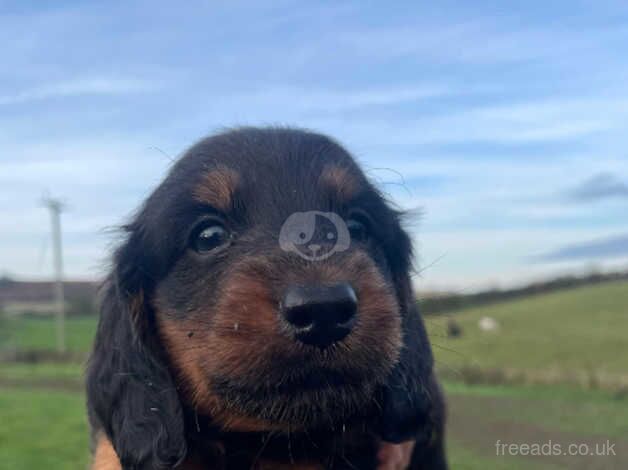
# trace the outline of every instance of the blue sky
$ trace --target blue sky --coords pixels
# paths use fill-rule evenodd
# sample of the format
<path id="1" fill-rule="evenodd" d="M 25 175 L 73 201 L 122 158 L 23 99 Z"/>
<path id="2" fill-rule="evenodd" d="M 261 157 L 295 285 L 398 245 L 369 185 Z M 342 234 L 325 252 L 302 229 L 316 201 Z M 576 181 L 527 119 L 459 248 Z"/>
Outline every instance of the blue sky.
<path id="1" fill-rule="evenodd" d="M 315 129 L 336 137 L 355 154 L 370 176 L 399 205 L 422 213 L 409 227 L 417 244 L 422 288 L 474 289 L 489 285 L 505 285 L 590 267 L 611 268 L 628 263 L 628 3 L 574 0 L 550 2 L 398 2 L 393 5 L 382 2 L 107 2 L 0 2 L 0 236 L 0 272 L 27 278 L 51 275 L 48 215 L 38 202 L 47 190 L 69 205 L 63 217 L 66 273 L 71 278 L 97 278 L 103 274 L 108 251 L 116 238 L 107 229 L 123 222 L 164 175 L 172 160 L 197 138 L 230 125 L 287 124 Z"/>

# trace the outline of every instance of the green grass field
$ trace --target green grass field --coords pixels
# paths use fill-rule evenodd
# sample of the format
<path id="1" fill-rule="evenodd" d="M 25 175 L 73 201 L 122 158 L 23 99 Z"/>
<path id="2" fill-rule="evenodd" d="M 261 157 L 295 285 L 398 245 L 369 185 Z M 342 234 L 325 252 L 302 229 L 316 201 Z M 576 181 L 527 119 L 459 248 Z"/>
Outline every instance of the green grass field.
<path id="1" fill-rule="evenodd" d="M 485 368 L 504 368 L 524 370 L 569 371 L 594 371 L 604 374 L 628 375 L 628 336 L 628 282 L 623 281 L 562 291 L 471 309 L 447 316 L 428 318 L 426 322 L 434 347 L 437 362 L 442 369 L 458 370 L 469 365 Z M 485 333 L 478 328 L 478 320 L 485 316 L 492 317 L 499 323 L 499 331 Z M 460 338 L 446 338 L 446 323 L 448 318 L 453 318 L 461 325 L 463 333 Z"/>
<path id="2" fill-rule="evenodd" d="M 44 388 L 33 389 L 10 387 L 0 389 L 0 427 L 0 468 L 8 470 L 26 470 L 37 469 L 71 470 L 86 469 L 89 455 L 89 435 L 85 413 L 84 394 L 77 392 L 53 390 Z"/>
<path id="3" fill-rule="evenodd" d="M 445 385 L 449 406 L 448 450 L 452 468 L 470 470 L 628 468 L 628 398 L 626 394 L 602 390 L 588 390 L 560 384 L 550 386 L 468 385 L 455 381 L 456 373 L 449 375 Z M 446 317 L 432 317 L 427 320 L 439 368 L 450 371 L 460 370 L 471 364 L 480 368 L 505 368 L 521 370 L 599 371 L 620 377 L 628 372 L 628 283 L 611 283 L 548 294 L 458 312 L 453 316 L 463 328 L 462 338 L 448 339 L 445 334 Z M 0 468 L 19 470 L 46 468 L 64 470 L 85 468 L 88 461 L 88 434 L 81 383 L 84 366 L 83 358 L 71 363 L 0 363 L 0 452 Z M 497 456 L 495 450 L 495 441 L 522 443 L 544 442 L 548 439 L 566 445 L 573 442 L 592 444 L 608 439 L 617 444 L 617 457 L 584 457 L 562 456 L 545 457 Z M 55 345 L 54 323 L 50 319 L 24 318 L 9 320 L 1 347 L 27 349 L 53 349 Z M 68 318 L 68 344 L 71 351 L 87 353 L 97 320 L 92 317 Z M 483 316 L 492 316 L 501 326 L 498 332 L 482 333 L 476 323 Z"/>
<path id="4" fill-rule="evenodd" d="M 31 349 L 44 350 L 54 350 L 56 346 L 56 323 L 49 318 L 29 317 L 8 317 L 1 326 L 7 330 L 3 339 L 3 348 L 17 348 L 23 350 Z M 97 320 L 96 316 L 84 316 L 82 317 L 67 317 L 66 322 L 66 336 L 67 350 L 75 352 L 87 352 L 91 345 L 96 326 Z"/>

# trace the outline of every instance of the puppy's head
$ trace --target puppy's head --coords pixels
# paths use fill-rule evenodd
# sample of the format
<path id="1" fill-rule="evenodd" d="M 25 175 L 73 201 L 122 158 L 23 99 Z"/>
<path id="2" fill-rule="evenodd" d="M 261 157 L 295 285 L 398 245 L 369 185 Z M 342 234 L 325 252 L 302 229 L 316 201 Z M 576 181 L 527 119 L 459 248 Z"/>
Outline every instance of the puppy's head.
<path id="1" fill-rule="evenodd" d="M 222 428 L 237 430 L 317 429 L 369 412 L 377 387 L 384 385 L 398 361 L 404 344 L 404 323 L 413 302 L 408 273 L 411 255 L 410 242 L 400 225 L 399 214 L 390 209 L 344 149 L 324 136 L 300 131 L 281 129 L 242 129 L 208 138 L 188 150 L 129 225 L 127 242 L 117 252 L 90 370 L 88 389 L 94 414 L 110 436 L 120 456 L 134 463 L 152 458 L 171 462 L 184 453 L 185 441 L 172 437 L 183 431 L 182 406 L 209 417 Z M 143 455 L 126 447 L 130 435 L 142 429 L 157 428 Z M 117 423 L 106 415 L 106 407 L 124 407 Z"/>

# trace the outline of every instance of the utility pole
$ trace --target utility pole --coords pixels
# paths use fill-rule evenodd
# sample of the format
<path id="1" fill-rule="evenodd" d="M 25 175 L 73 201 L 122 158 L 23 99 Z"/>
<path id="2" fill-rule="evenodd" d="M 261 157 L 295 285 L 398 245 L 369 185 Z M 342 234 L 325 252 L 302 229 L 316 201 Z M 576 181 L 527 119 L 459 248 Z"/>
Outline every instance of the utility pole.
<path id="1" fill-rule="evenodd" d="M 62 241 L 60 215 L 63 209 L 63 204 L 59 200 L 49 197 L 45 197 L 43 203 L 49 209 L 51 217 L 52 238 L 53 246 L 53 259 L 55 275 L 54 294 L 57 317 L 57 348 L 59 352 L 65 352 L 66 348 L 65 333 L 65 302 L 64 297 L 63 274 Z"/>

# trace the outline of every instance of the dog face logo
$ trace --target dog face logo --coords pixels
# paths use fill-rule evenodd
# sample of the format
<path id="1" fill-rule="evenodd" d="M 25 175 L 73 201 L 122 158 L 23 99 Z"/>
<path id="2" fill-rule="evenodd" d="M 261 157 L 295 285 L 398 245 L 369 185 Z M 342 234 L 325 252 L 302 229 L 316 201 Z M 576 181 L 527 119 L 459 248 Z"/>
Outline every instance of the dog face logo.
<path id="1" fill-rule="evenodd" d="M 309 261 L 317 261 L 326 259 L 335 253 L 347 250 L 350 244 L 350 235 L 347 227 L 343 219 L 335 213 L 317 211 L 295 212 L 288 217 L 282 226 L 279 238 L 280 248 L 285 251 L 292 252 Z"/>

